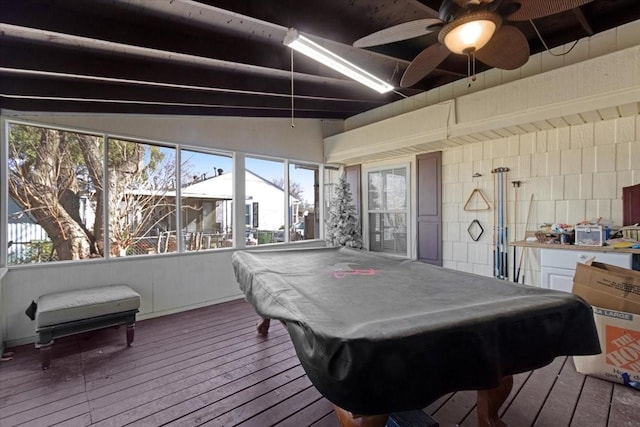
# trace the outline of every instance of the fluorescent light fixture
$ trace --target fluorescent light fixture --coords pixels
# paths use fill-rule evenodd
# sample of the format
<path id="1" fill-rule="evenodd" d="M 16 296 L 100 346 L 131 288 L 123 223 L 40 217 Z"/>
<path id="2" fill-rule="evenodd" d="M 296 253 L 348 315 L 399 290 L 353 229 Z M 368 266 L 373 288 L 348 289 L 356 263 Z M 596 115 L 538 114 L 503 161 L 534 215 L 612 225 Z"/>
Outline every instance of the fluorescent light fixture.
<path id="1" fill-rule="evenodd" d="M 495 32 L 500 26 L 502 21 L 500 16 L 490 11 L 479 11 L 472 12 L 444 26 L 439 34 L 439 41 L 445 44 L 448 49 L 454 53 L 461 54 L 472 53 L 479 50 L 487 44 Z"/>
<path id="2" fill-rule="evenodd" d="M 361 83 L 373 89 L 382 94 L 393 90 L 393 86 L 387 83 L 323 47 L 304 36 L 299 34 L 294 28 L 288 30 L 283 43 L 287 46 Z"/>

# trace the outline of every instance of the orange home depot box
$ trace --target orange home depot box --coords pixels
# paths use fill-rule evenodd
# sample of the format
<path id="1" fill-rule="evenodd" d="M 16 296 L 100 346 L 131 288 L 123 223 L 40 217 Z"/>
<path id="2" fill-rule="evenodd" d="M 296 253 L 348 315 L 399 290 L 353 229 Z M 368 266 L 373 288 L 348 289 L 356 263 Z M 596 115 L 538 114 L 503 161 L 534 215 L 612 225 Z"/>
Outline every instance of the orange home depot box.
<path id="1" fill-rule="evenodd" d="M 573 292 L 583 298 L 593 306 L 594 317 L 603 353 L 593 356 L 574 356 L 574 362 L 578 372 L 621 383 L 628 381 L 640 381 L 640 271 L 630 270 L 601 263 L 577 264 L 573 288 Z"/>
<path id="2" fill-rule="evenodd" d="M 625 379 L 635 381 L 640 381 L 640 315 L 601 308 L 593 306 L 594 316 L 601 346 L 603 353 L 593 356 L 574 356 L 574 363 L 578 372 L 616 382 L 625 383 Z"/>

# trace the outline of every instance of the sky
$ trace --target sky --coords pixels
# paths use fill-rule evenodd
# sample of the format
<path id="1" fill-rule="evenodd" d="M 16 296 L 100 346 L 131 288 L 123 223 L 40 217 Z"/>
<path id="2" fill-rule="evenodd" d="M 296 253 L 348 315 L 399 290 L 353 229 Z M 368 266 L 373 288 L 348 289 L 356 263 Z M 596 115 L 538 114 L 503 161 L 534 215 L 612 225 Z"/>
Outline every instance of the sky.
<path id="1" fill-rule="evenodd" d="M 207 153 L 203 153 L 187 150 L 182 150 L 182 163 L 187 164 L 192 175 L 200 176 L 206 173 L 206 177 L 214 177 L 216 169 L 223 169 L 223 173 L 231 172 L 233 167 L 233 159 L 230 157 Z M 246 156 L 246 168 L 252 172 L 271 182 L 275 179 L 282 179 L 284 176 L 284 163 L 275 161 L 253 158 Z M 313 171 L 306 169 L 296 168 L 294 164 L 290 162 L 290 182 L 299 184 L 303 190 L 302 197 L 305 201 L 310 203 L 313 201 L 314 189 L 314 176 Z"/>

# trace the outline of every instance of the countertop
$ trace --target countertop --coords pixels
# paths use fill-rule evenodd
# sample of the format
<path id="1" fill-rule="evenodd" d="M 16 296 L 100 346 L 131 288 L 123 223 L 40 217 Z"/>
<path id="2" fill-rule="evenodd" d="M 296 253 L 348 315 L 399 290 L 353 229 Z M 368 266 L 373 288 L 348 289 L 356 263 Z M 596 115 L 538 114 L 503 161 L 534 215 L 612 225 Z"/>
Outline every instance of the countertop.
<path id="1" fill-rule="evenodd" d="M 578 245 L 556 244 L 541 243 L 537 242 L 518 241 L 509 243 L 511 246 L 515 246 L 535 248 L 546 249 L 574 250 L 579 251 L 607 252 L 618 253 L 623 253 L 640 254 L 640 249 L 622 248 L 617 249 L 610 246 L 586 246 Z"/>

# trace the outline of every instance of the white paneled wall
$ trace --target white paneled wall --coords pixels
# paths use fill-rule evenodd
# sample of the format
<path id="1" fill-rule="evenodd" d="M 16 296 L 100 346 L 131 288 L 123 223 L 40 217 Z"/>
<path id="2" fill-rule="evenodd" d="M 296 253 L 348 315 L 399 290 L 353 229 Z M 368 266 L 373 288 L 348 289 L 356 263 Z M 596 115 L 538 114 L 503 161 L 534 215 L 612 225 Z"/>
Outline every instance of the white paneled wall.
<path id="1" fill-rule="evenodd" d="M 524 134 L 496 140 L 475 143 L 443 151 L 443 199 L 444 235 L 443 254 L 445 267 L 492 276 L 492 257 L 495 190 L 493 168 L 509 167 L 507 188 L 509 240 L 523 240 L 531 194 L 533 198 L 528 229 L 535 230 L 543 223 L 563 223 L 574 224 L 582 220 L 603 217 L 620 226 L 622 222 L 622 188 L 640 183 L 640 115 Z M 474 188 L 480 188 L 492 205 L 492 211 L 465 211 L 464 206 Z M 525 281 L 530 284 L 539 285 L 540 280 L 537 250 L 529 250 L 526 260 L 530 261 L 530 267 L 525 274 Z M 473 241 L 466 230 L 474 218 L 480 222 L 485 231 L 477 242 Z M 511 182 L 517 180 L 521 181 L 516 200 L 514 187 Z M 473 173 L 480 173 L 482 177 L 472 178 Z M 512 253 L 509 260 L 511 272 Z"/>
<path id="2" fill-rule="evenodd" d="M 545 51 L 531 56 L 528 62 L 523 66 L 515 70 L 502 70 L 493 68 L 477 75 L 476 81 L 469 85 L 467 80 L 463 79 L 431 90 L 425 93 L 398 101 L 350 118 L 345 121 L 345 130 L 353 129 L 391 117 L 462 96 L 549 71 L 557 69 L 625 49 L 637 45 L 640 38 L 640 21 L 635 21 L 625 25 L 582 39 L 572 48 L 573 42 L 551 49 L 552 54 Z M 579 85 L 572 74 L 568 76 L 568 82 L 575 85 Z"/>

